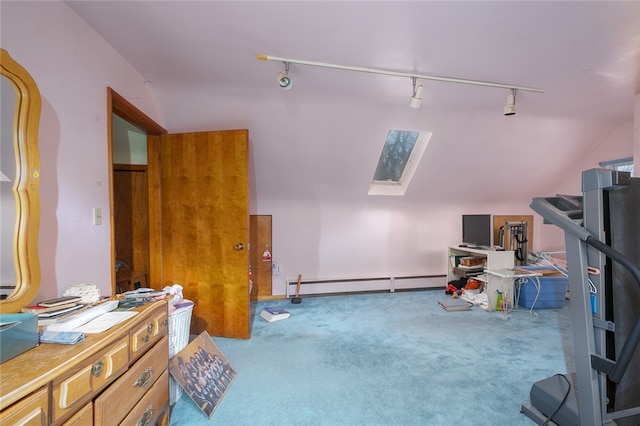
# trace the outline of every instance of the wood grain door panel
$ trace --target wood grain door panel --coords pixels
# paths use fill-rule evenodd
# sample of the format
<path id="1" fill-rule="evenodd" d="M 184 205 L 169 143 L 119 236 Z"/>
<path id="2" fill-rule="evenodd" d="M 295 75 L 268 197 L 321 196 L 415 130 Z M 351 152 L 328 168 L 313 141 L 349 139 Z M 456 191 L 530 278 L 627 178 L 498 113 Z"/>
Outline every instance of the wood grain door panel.
<path id="1" fill-rule="evenodd" d="M 252 291 L 252 300 L 258 300 L 272 296 L 272 258 L 273 254 L 272 245 L 272 215 L 250 215 L 250 236 L 251 240 L 250 255 L 250 260 L 252 275 L 253 286 Z M 268 260 L 264 258 L 265 250 L 269 251 L 269 256 Z"/>
<path id="2" fill-rule="evenodd" d="M 157 211 L 150 210 L 150 215 L 158 215 L 158 220 L 150 219 L 150 225 L 158 237 L 151 237 L 152 270 L 158 268 L 161 285 L 182 284 L 184 297 L 195 302 L 190 333 L 198 334 L 205 330 L 211 335 L 238 338 L 250 338 L 250 309 L 248 271 L 249 216 L 248 201 L 248 130 L 232 130 L 162 135 L 158 138 L 150 138 L 152 152 L 149 159 L 149 173 L 157 174 L 157 182 L 150 186 L 150 205 L 158 203 Z"/>

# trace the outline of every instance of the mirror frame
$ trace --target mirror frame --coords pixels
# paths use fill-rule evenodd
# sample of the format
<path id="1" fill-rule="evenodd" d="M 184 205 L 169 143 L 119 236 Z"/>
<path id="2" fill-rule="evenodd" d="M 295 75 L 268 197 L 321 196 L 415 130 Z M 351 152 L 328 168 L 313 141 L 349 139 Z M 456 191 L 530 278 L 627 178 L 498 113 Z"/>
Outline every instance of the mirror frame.
<path id="1" fill-rule="evenodd" d="M 38 142 L 38 134 L 40 122 L 41 98 L 37 85 L 29 73 L 22 66 L 12 59 L 6 49 L 0 49 L 0 74 L 8 79 L 16 90 L 16 108 L 13 124 L 13 141 L 16 158 L 16 174 L 14 186 L 14 192 L 16 199 L 16 220 L 14 232 L 14 262 L 16 266 L 16 288 L 8 298 L 0 301 L 0 313 L 19 313 L 21 308 L 32 303 L 39 289 L 41 277 L 38 249 L 38 235 L 40 220 L 40 203 L 38 191 L 40 180 L 40 166 Z"/>

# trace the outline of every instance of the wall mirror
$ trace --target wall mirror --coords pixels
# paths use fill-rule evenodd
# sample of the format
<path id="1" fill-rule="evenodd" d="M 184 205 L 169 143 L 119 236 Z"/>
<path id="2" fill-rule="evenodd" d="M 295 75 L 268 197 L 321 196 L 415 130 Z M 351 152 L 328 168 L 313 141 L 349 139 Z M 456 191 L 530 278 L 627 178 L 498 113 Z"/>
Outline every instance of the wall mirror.
<path id="1" fill-rule="evenodd" d="M 20 312 L 20 308 L 30 304 L 39 290 L 40 280 L 40 267 L 38 253 L 38 234 L 40 218 L 40 207 L 38 191 L 40 179 L 40 170 L 38 146 L 38 135 L 41 105 L 41 97 L 35 81 L 23 67 L 12 59 L 6 50 L 0 48 L 0 97 L 2 102 L 0 112 L 1 125 L 0 140 L 0 233 L 1 237 L 0 250 L 0 313 Z"/>

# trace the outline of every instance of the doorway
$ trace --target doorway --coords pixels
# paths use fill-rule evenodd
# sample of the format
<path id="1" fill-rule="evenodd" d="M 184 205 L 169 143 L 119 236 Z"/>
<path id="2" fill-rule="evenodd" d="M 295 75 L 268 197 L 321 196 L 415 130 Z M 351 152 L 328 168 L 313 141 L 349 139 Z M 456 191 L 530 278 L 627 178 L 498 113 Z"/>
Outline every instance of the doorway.
<path id="1" fill-rule="evenodd" d="M 120 293 L 142 287 L 147 287 L 147 276 L 149 268 L 148 178 L 147 173 L 147 134 L 143 131 L 115 114 L 112 116 L 113 176 L 113 204 L 114 226 L 113 231 L 115 247 L 116 268 L 116 292 Z"/>
<path id="2" fill-rule="evenodd" d="M 135 253 L 137 246 L 148 252 L 148 286 L 158 290 L 175 283 L 182 284 L 184 298 L 194 301 L 191 334 L 200 334 L 205 329 L 210 335 L 246 339 L 250 337 L 249 261 L 247 251 L 249 240 L 248 133 L 247 129 L 175 134 L 170 134 L 110 88 L 108 92 L 109 124 L 109 162 L 113 168 L 112 118 L 113 114 L 142 129 L 147 135 L 147 169 L 126 168 L 138 183 L 117 184 L 127 188 L 129 209 L 125 214 L 147 216 L 144 220 L 130 220 L 131 227 L 145 228 L 148 233 L 146 241 L 132 243 L 131 255 L 137 265 L 144 264 Z M 115 213 L 111 215 L 112 271 L 113 294 L 116 292 L 116 234 Z M 132 192 L 137 197 L 146 197 L 147 206 L 144 213 L 138 212 Z M 110 176 L 111 211 L 115 211 L 114 188 L 116 178 Z M 140 183 L 142 172 L 146 173 L 146 191 Z"/>
<path id="3" fill-rule="evenodd" d="M 109 166 L 111 171 L 110 180 L 111 227 L 112 294 L 131 289 L 123 286 L 123 282 L 130 282 L 129 286 L 140 286 L 157 287 L 157 283 L 151 281 L 151 271 L 149 245 L 149 219 L 147 157 L 146 138 L 151 135 L 160 135 L 168 132 L 113 90 L 108 87 L 107 91 L 108 109 L 108 144 Z M 121 137 L 135 141 L 134 147 L 125 151 L 114 143 L 114 139 L 119 139 L 118 130 L 128 134 Z M 144 137 L 144 144 L 139 140 Z M 144 278 L 145 284 L 139 282 Z M 142 274 L 143 278 L 138 277 Z"/>

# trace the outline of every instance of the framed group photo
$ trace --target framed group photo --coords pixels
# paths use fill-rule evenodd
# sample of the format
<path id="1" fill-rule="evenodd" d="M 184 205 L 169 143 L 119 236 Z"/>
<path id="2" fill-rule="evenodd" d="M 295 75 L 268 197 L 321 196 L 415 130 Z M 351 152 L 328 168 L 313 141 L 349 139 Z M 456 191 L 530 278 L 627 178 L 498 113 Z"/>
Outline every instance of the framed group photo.
<path id="1" fill-rule="evenodd" d="M 198 336 L 176 355 L 169 360 L 169 372 L 205 415 L 210 418 L 236 376 L 236 371 L 205 331 Z"/>

